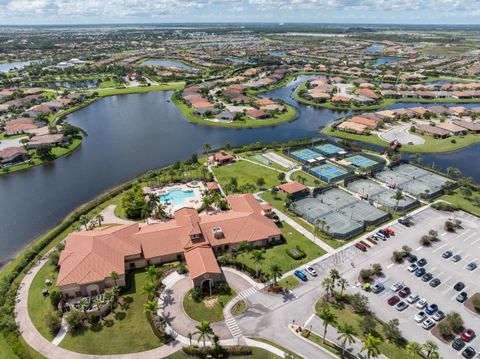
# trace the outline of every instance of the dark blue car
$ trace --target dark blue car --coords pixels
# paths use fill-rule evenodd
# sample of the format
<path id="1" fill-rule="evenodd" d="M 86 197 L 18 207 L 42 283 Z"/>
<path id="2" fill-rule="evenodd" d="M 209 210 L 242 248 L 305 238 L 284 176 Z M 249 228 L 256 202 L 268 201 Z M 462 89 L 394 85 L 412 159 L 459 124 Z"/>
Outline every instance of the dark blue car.
<path id="1" fill-rule="evenodd" d="M 425 311 L 427 314 L 431 315 L 435 313 L 438 309 L 438 306 L 436 304 L 432 304 L 426 308 Z"/>
<path id="2" fill-rule="evenodd" d="M 417 277 L 421 277 L 422 276 L 426 273 L 426 269 L 424 268 L 420 268 L 416 270 L 415 274 Z"/>
<path id="3" fill-rule="evenodd" d="M 305 273 L 299 270 L 295 270 L 294 273 L 294 275 L 301 279 L 303 281 L 307 281 L 308 279 Z"/>

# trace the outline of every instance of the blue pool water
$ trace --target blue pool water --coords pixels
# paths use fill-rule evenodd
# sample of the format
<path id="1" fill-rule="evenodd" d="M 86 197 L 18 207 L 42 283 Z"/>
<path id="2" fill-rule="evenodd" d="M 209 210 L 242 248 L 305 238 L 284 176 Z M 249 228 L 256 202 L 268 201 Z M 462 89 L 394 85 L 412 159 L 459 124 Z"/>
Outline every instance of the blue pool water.
<path id="1" fill-rule="evenodd" d="M 174 208 L 178 208 L 184 205 L 187 199 L 193 197 L 195 193 L 191 190 L 182 190 L 174 189 L 165 194 L 161 195 L 160 196 L 160 201 L 165 203 L 167 202 L 171 202 Z"/>

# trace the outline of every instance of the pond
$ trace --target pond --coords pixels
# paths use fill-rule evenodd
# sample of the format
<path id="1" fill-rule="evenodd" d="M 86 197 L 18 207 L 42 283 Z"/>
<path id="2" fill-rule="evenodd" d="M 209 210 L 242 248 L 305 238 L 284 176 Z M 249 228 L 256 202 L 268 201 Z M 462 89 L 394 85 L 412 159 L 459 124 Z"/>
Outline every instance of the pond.
<path id="1" fill-rule="evenodd" d="M 31 61 L 18 61 L 16 62 L 12 62 L 0 63 L 0 72 L 1 72 L 5 73 L 15 69 L 21 69 L 31 64 L 33 62 Z"/>
<path id="2" fill-rule="evenodd" d="M 167 59 L 149 59 L 143 62 L 142 61 L 142 65 L 148 66 L 165 67 L 170 67 L 179 69 L 192 71 L 196 71 L 200 70 L 200 69 L 190 66 L 180 61 Z"/>
<path id="3" fill-rule="evenodd" d="M 375 43 L 365 49 L 368 52 L 373 53 L 382 51 L 382 50 L 387 46 L 381 43 Z"/>
<path id="4" fill-rule="evenodd" d="M 372 66 L 376 67 L 385 64 L 390 63 L 394 63 L 402 60 L 403 59 L 392 57 L 383 57 L 378 59 L 372 63 Z"/>

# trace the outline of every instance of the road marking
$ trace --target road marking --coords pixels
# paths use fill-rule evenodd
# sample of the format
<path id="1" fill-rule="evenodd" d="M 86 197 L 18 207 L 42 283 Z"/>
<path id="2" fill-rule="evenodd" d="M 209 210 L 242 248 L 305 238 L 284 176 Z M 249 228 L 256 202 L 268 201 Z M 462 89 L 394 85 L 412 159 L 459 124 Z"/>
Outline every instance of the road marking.
<path id="1" fill-rule="evenodd" d="M 395 263 L 392 263 L 386 267 L 387 269 L 392 267 L 394 264 Z"/>
<path id="2" fill-rule="evenodd" d="M 480 238 L 477 239 L 471 243 L 472 245 L 478 242 L 479 240 L 480 242 Z"/>
<path id="3" fill-rule="evenodd" d="M 450 292 L 450 288 L 447 288 L 442 294 L 445 295 L 449 290 Z"/>
<path id="4" fill-rule="evenodd" d="M 418 251 L 422 249 L 423 247 L 424 246 L 419 246 L 421 247 L 416 248 L 416 251 Z"/>
<path id="5" fill-rule="evenodd" d="M 445 232 L 440 235 L 443 236 L 444 236 L 448 233 L 446 232 Z"/>
<path id="6" fill-rule="evenodd" d="M 478 234 L 474 233 L 464 239 L 463 241 L 465 242 L 473 238 Z"/>
<path id="7" fill-rule="evenodd" d="M 445 244 L 439 247 L 432 252 L 432 253 L 436 253 L 437 252 L 449 244 L 445 243 Z"/>
<path id="8" fill-rule="evenodd" d="M 304 324 L 304 327 L 306 327 L 311 320 L 315 317 L 315 313 L 311 315 Z"/>

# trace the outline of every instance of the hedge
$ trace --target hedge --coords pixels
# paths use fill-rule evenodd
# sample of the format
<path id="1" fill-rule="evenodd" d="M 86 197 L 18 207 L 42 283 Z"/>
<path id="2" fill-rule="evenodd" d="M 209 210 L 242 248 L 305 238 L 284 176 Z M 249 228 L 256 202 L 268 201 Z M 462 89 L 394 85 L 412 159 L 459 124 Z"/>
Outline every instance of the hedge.
<path id="1" fill-rule="evenodd" d="M 287 248 L 285 250 L 288 256 L 289 256 L 293 259 L 298 260 L 302 259 L 306 257 L 306 254 L 304 250 L 298 245 L 295 248 L 298 252 L 297 254 L 292 253 L 292 249 L 294 248 Z"/>

